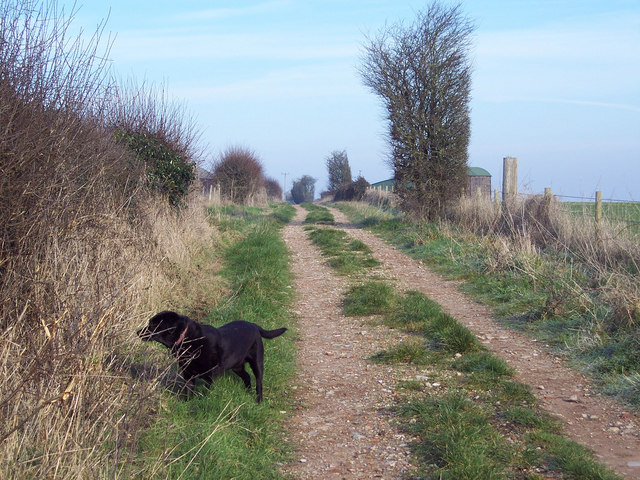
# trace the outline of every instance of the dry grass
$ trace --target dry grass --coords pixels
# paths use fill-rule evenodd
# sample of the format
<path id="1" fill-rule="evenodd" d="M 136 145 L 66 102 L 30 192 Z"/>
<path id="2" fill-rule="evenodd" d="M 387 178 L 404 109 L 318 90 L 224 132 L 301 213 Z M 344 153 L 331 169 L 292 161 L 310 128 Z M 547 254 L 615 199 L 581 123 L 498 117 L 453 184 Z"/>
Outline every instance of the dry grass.
<path id="1" fill-rule="evenodd" d="M 378 190 L 370 188 L 366 191 L 364 196 L 361 202 L 367 203 L 376 207 L 383 209 L 389 209 L 396 208 L 398 204 L 398 199 L 396 194 L 392 192 L 388 191 Z"/>
<path id="2" fill-rule="evenodd" d="M 90 44 L 65 38 L 73 16 L 58 10 L 55 2 L 40 3 L 30 0 L 8 0 L 0 8 L 0 192 L 0 419 L 0 478 L 93 478 L 116 477 L 157 403 L 155 384 L 162 372 L 141 371 L 136 360 L 135 329 L 152 311 L 169 306 L 215 302 L 219 289 L 211 286 L 212 263 L 210 257 L 212 230 L 205 218 L 204 207 L 193 202 L 181 212 L 169 207 L 163 199 L 151 197 L 144 187 L 144 168 L 113 140 L 104 99 L 114 86 L 105 69 L 107 53 L 98 52 L 100 28 Z M 170 129 L 165 137 L 179 143 L 185 132 L 169 128 L 181 118 L 166 118 L 161 108 L 162 123 L 154 123 L 152 110 L 145 111 L 145 124 Z M 187 146 L 194 136 L 186 135 Z"/>
<path id="3" fill-rule="evenodd" d="M 221 291 L 212 284 L 210 276 L 216 264 L 202 265 L 204 249 L 211 245 L 211 231 L 200 207 L 195 206 L 180 215 L 150 199 L 146 205 L 147 215 L 134 227 L 115 214 L 94 218 L 89 227 L 77 229 L 62 239 L 53 237 L 39 247 L 37 265 L 13 265 L 24 281 L 32 284 L 29 296 L 20 298 L 3 298 L 6 324 L 0 344 L 0 377 L 3 387 L 0 405 L 4 421 L 0 433 L 0 478 L 53 478 L 102 476 L 110 465 L 115 470 L 155 406 L 155 380 L 162 372 L 135 373 L 136 326 L 144 321 L 150 312 L 163 308 L 189 305 L 192 309 L 213 303 Z"/>
<path id="4" fill-rule="evenodd" d="M 459 226 L 473 233 L 491 236 L 496 261 L 510 262 L 508 258 L 520 253 L 530 256 L 542 251 L 552 252 L 566 259 L 569 264 L 577 263 L 585 270 L 604 300 L 611 308 L 610 320 L 617 326 L 640 326 L 640 284 L 637 279 L 640 272 L 640 246 L 634 236 L 621 233 L 619 228 L 605 221 L 596 228 L 595 222 L 587 218 L 574 216 L 552 197 L 534 196 L 509 206 L 509 208 L 499 207 L 487 200 L 472 198 L 463 198 L 450 213 L 450 218 Z"/>

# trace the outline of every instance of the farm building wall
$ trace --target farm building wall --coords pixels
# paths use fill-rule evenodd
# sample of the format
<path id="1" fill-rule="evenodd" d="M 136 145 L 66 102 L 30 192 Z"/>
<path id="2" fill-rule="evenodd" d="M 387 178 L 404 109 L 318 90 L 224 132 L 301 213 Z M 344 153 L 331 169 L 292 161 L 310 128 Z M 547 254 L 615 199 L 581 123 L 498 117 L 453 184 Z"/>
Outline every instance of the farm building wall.
<path id="1" fill-rule="evenodd" d="M 471 197 L 478 194 L 478 189 L 480 189 L 480 195 L 483 197 L 491 198 L 491 176 L 468 176 L 467 196 Z"/>

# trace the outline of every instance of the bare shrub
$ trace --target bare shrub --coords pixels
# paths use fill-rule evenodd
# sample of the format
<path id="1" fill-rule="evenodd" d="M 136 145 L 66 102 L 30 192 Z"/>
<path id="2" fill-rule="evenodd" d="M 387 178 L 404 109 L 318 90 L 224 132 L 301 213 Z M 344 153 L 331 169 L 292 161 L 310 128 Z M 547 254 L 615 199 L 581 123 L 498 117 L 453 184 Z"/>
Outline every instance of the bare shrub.
<path id="1" fill-rule="evenodd" d="M 269 201 L 281 201 L 282 197 L 283 191 L 276 179 L 266 177 L 265 181 L 265 185 L 267 197 Z"/>
<path id="2" fill-rule="evenodd" d="M 144 372 L 132 356 L 135 326 L 162 304 L 167 291 L 175 292 L 171 300 L 177 302 L 183 277 L 196 272 L 197 244 L 212 235 L 198 204 L 180 213 L 150 197 L 141 185 L 144 171 L 134 163 L 126 150 L 114 142 L 111 127 L 104 122 L 106 109 L 102 101 L 113 86 L 105 69 L 106 54 L 97 55 L 100 29 L 90 45 L 64 38 L 72 17 L 57 9 L 54 1 L 41 4 L 28 0 L 10 0 L 0 5 L 0 190 L 0 385 L 0 478 L 95 478 L 116 477 L 155 406 L 154 378 L 161 372 Z M 185 246 L 164 244 L 176 236 Z M 193 265 L 184 272 L 177 265 Z M 166 138 L 184 141 L 167 133 Z"/>
<path id="3" fill-rule="evenodd" d="M 334 195 L 334 201 L 361 201 L 370 185 L 363 177 L 359 177 L 356 181 L 352 182 L 344 183 L 337 188 Z"/>
<path id="4" fill-rule="evenodd" d="M 220 186 L 222 198 L 231 203 L 256 205 L 261 200 L 266 203 L 266 192 L 261 192 L 265 186 L 265 182 L 262 164 L 255 153 L 248 149 L 240 147 L 230 147 L 220 155 L 219 160 L 215 163 L 213 171 L 214 181 Z"/>
<path id="5" fill-rule="evenodd" d="M 194 117 L 190 115 L 184 105 L 171 100 L 168 92 L 164 86 L 153 85 L 146 82 L 139 84 L 132 80 L 128 80 L 111 87 L 108 99 L 101 110 L 102 122 L 113 130 L 121 130 L 130 134 L 145 134 L 149 137 L 155 139 L 188 161 L 194 162 L 203 155 L 199 142 L 201 132 L 197 127 Z"/>
<path id="6" fill-rule="evenodd" d="M 469 105 L 471 86 L 471 62 L 469 54 L 474 27 L 470 20 L 464 16 L 460 4 L 452 6 L 433 0 L 421 11 L 416 12 L 414 23 L 386 25 L 376 37 L 366 39 L 360 71 L 364 84 L 380 97 L 384 105 L 388 122 L 388 137 L 391 153 L 389 164 L 393 167 L 396 189 L 404 209 L 415 216 L 431 220 L 439 219 L 448 205 L 455 201 L 465 183 L 470 133 Z"/>

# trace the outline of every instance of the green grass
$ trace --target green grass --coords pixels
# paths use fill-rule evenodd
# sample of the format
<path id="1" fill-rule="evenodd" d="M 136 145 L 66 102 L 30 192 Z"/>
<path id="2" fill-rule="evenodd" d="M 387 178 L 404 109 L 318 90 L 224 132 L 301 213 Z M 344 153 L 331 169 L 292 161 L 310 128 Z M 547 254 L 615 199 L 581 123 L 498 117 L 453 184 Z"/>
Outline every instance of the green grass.
<path id="1" fill-rule="evenodd" d="M 394 305 L 396 300 L 394 289 L 385 282 L 377 281 L 372 281 L 357 285 L 351 286 L 346 293 L 343 303 L 343 311 L 346 316 L 360 316 L 382 314 L 390 311 Z"/>
<path id="2" fill-rule="evenodd" d="M 315 245 L 319 247 L 322 253 L 327 258 L 327 262 L 339 275 L 351 275 L 360 274 L 368 269 L 380 265 L 380 262 L 372 256 L 372 250 L 361 241 L 351 239 L 347 233 L 342 230 L 332 228 L 311 226 L 307 226 L 306 229 L 309 237 Z"/>
<path id="3" fill-rule="evenodd" d="M 506 467 L 514 453 L 513 449 L 490 423 L 490 418 L 486 412 L 474 405 L 471 399 L 459 392 L 452 392 L 437 398 L 428 398 L 414 401 L 404 407 L 403 412 L 406 418 L 412 418 L 411 433 L 420 437 L 421 441 L 415 446 L 415 451 L 425 466 L 421 473 L 430 472 L 433 478 L 457 480 L 496 480 L 506 478 Z"/>
<path id="4" fill-rule="evenodd" d="M 534 479 L 554 478 L 613 479 L 620 478 L 597 462 L 589 450 L 559 435 L 559 423 L 539 408 L 536 399 L 527 386 L 515 381 L 513 369 L 502 360 L 489 352 L 462 326 L 455 327 L 456 320 L 442 312 L 438 305 L 418 292 L 409 292 L 401 298 L 396 298 L 394 308 L 386 313 L 383 323 L 414 334 L 396 346 L 375 355 L 372 360 L 393 365 L 402 364 L 419 365 L 428 376 L 439 381 L 426 389 L 422 381 L 408 379 L 399 382 L 395 408 L 400 414 L 402 427 L 417 438 L 412 447 L 418 463 L 416 474 L 425 478 L 460 480 L 487 480 L 513 478 Z"/>
<path id="5" fill-rule="evenodd" d="M 336 222 L 332 213 L 325 207 L 315 205 L 315 204 L 304 203 L 301 205 L 309 211 L 305 218 L 304 223 L 311 224 L 319 224 L 332 225 Z"/>
<path id="6" fill-rule="evenodd" d="M 292 204 L 288 203 L 272 202 L 270 206 L 272 210 L 272 216 L 277 220 L 284 224 L 289 223 L 294 217 L 296 212 L 295 208 Z"/>
<path id="7" fill-rule="evenodd" d="M 620 231 L 630 232 L 634 234 L 640 234 L 640 203 L 636 202 L 602 202 L 602 214 L 603 218 L 612 224 L 619 226 Z M 595 200 L 592 202 L 563 202 L 562 206 L 575 216 L 584 216 L 593 221 L 595 220 Z"/>
<path id="8" fill-rule="evenodd" d="M 318 224 L 333 225 L 335 222 L 333 215 L 328 211 L 325 212 L 321 211 L 311 211 L 305 218 L 304 223 L 311 224 Z"/>
<path id="9" fill-rule="evenodd" d="M 264 401 L 260 404 L 256 402 L 255 391 L 248 392 L 236 374 L 226 374 L 216 379 L 212 388 L 199 384 L 195 396 L 186 399 L 166 391 L 166 405 L 141 442 L 140 457 L 148 460 L 132 468 L 138 468 L 144 478 L 180 478 L 197 479 L 228 478 L 252 480 L 256 478 L 269 479 L 282 478 L 277 465 L 288 459 L 288 447 L 284 440 L 283 411 L 290 410 L 289 386 L 295 371 L 295 326 L 288 310 L 291 300 L 291 277 L 288 252 L 280 236 L 280 226 L 284 223 L 276 219 L 290 216 L 282 207 L 274 206 L 279 213 L 275 217 L 267 210 L 230 209 L 220 215 L 235 215 L 237 221 L 245 224 L 237 224 L 235 241 L 229 243 L 221 254 L 225 264 L 221 274 L 231 292 L 227 299 L 212 309 L 204 322 L 217 326 L 238 318 L 255 322 L 267 329 L 285 326 L 290 329 L 282 337 L 265 341 Z"/>

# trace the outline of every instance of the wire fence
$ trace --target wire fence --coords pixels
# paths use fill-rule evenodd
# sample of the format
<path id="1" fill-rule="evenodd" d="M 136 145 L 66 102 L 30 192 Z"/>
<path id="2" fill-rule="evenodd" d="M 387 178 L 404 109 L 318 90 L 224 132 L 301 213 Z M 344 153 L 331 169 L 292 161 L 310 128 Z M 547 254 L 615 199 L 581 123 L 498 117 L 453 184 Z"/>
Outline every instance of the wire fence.
<path id="1" fill-rule="evenodd" d="M 600 193 L 596 192 L 594 196 L 588 197 L 582 196 L 562 195 L 552 194 L 570 213 L 576 217 L 582 217 L 586 220 L 598 223 L 605 222 L 615 227 L 621 232 L 626 231 L 635 235 L 640 235 L 640 201 L 635 201 L 610 198 L 602 198 Z M 545 193 L 550 195 L 550 191 Z"/>

